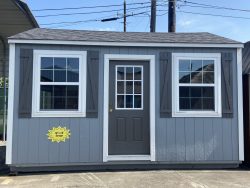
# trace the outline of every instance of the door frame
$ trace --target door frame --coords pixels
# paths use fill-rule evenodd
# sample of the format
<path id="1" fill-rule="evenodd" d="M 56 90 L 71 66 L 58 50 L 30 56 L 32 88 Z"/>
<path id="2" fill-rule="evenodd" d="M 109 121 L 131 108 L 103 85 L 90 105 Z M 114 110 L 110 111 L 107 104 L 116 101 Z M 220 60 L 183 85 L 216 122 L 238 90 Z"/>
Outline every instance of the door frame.
<path id="1" fill-rule="evenodd" d="M 156 101 L 155 94 L 155 55 L 138 55 L 118 54 L 104 54 L 104 95 L 103 100 L 104 98 L 103 113 L 103 162 L 114 161 L 133 161 L 144 160 L 155 161 L 155 106 L 155 99 Z M 108 155 L 108 130 L 109 114 L 108 110 L 109 106 L 109 64 L 110 60 L 144 60 L 149 61 L 150 77 L 150 112 L 150 155 Z"/>

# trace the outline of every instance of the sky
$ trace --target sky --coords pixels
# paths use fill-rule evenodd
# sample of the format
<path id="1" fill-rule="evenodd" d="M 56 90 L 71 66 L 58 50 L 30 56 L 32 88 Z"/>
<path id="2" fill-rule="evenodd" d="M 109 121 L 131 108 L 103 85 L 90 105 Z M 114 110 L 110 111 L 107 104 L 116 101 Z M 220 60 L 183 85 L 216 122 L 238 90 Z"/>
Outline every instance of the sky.
<path id="1" fill-rule="evenodd" d="M 209 32 L 242 42 L 250 41 L 250 0 L 187 0 L 188 3 L 183 2 L 186 0 L 177 0 L 176 17 L 176 32 Z M 115 31 L 123 31 L 123 20 L 121 19 L 115 21 L 105 22 L 101 22 L 100 20 L 105 18 L 122 17 L 123 13 L 123 0 L 52 0 L 25 0 L 41 27 L 63 29 L 92 30 Z M 131 15 L 127 19 L 127 31 L 148 32 L 150 27 L 150 0 L 126 0 L 127 4 L 127 15 Z M 157 0 L 157 17 L 156 32 L 167 32 L 168 27 L 167 10 L 168 9 L 167 0 Z M 63 10 L 38 11 L 36 10 L 76 7 L 91 7 L 102 6 L 104 5 L 118 5 L 111 7 L 106 7 Z M 236 10 L 220 9 L 212 8 L 204 5 L 210 5 L 236 9 L 240 9 L 243 11 Z M 207 15 L 199 15 L 204 14 L 222 15 L 226 16 L 241 17 L 239 18 L 223 17 Z M 64 23 L 58 24 L 61 22 L 72 22 L 70 23 Z M 70 15 L 58 15 L 59 14 L 72 14 Z M 202 6 L 194 3 L 204 4 Z M 47 16 L 50 15 L 54 15 L 57 14 L 57 16 Z M 134 4 L 136 3 L 144 3 L 142 4 Z"/>

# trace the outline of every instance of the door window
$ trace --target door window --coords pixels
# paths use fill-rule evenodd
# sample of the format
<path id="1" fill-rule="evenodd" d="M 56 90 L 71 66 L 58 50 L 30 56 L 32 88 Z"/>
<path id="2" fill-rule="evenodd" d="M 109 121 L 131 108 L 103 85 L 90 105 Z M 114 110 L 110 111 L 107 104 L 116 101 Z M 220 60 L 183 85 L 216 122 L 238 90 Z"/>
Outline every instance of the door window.
<path id="1" fill-rule="evenodd" d="M 125 65 L 119 66 L 121 65 L 117 66 L 116 67 L 116 109 L 143 109 L 143 67 L 141 66 L 129 66 Z"/>

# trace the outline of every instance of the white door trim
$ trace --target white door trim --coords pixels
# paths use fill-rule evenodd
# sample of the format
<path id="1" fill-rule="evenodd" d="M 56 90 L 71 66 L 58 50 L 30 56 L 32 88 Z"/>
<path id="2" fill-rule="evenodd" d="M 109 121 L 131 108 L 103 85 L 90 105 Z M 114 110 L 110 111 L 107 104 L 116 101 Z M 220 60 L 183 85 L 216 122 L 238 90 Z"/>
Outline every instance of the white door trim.
<path id="1" fill-rule="evenodd" d="M 103 162 L 114 161 L 140 160 L 146 160 L 155 161 L 155 55 L 131 55 L 109 54 L 105 54 L 104 57 L 104 97 L 103 116 L 104 114 L 103 123 Z M 150 155 L 108 155 L 108 119 L 109 97 L 109 61 L 112 60 L 145 60 L 149 61 L 150 65 Z"/>

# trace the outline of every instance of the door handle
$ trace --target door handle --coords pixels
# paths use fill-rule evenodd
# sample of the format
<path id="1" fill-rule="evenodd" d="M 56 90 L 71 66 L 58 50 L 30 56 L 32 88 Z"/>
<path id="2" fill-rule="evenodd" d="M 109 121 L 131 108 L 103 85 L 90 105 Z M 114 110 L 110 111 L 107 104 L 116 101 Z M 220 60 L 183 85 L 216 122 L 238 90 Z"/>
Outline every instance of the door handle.
<path id="1" fill-rule="evenodd" d="M 113 112 L 113 110 L 112 105 L 109 105 L 109 112 Z"/>

